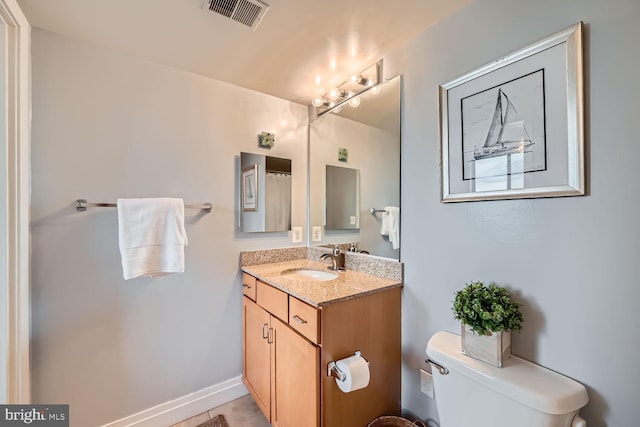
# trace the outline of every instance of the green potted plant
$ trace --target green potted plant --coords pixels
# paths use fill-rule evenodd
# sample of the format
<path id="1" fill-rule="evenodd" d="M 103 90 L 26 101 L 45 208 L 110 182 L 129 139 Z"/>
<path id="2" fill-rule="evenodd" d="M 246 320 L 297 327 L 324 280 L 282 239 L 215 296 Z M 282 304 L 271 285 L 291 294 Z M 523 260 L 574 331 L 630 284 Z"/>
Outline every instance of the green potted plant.
<path id="1" fill-rule="evenodd" d="M 519 332 L 522 330 L 523 316 L 521 310 L 521 304 L 513 300 L 513 294 L 508 290 L 493 283 L 487 286 L 482 282 L 470 282 L 461 290 L 456 293 L 452 308 L 455 318 L 461 321 L 462 341 L 462 353 L 499 367 L 502 367 L 504 361 L 510 357 L 511 351 L 511 331 Z"/>

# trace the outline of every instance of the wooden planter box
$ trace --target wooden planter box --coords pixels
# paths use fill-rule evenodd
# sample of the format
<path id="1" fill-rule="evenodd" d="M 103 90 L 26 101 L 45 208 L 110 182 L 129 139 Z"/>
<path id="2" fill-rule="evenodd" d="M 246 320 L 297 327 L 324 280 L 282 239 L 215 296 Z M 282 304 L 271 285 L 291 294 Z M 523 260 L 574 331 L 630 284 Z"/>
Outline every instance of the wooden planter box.
<path id="1" fill-rule="evenodd" d="M 462 324 L 461 332 L 462 344 L 462 352 L 466 355 L 477 359 L 487 363 L 501 368 L 503 364 L 511 355 L 511 335 L 510 331 L 500 332 L 495 332 L 488 336 L 479 335 L 472 331 L 468 325 Z"/>

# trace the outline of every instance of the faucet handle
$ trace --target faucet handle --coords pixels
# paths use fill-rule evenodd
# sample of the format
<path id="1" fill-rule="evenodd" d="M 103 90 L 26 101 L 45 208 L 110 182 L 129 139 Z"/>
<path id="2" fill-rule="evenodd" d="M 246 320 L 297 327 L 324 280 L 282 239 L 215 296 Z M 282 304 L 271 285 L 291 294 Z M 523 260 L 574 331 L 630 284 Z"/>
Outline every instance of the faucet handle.
<path id="1" fill-rule="evenodd" d="M 340 255 L 341 252 L 340 249 L 339 245 L 335 245 L 333 251 L 333 255 Z"/>

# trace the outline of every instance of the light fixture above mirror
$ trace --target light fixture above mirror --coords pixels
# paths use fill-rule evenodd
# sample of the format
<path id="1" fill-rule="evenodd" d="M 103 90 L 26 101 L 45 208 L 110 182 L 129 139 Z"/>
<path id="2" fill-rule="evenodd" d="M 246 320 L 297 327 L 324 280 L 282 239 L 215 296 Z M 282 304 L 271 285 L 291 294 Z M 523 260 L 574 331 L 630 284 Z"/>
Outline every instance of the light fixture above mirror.
<path id="1" fill-rule="evenodd" d="M 350 79 L 327 91 L 324 95 L 313 98 L 311 103 L 316 109 L 316 114 L 318 117 L 328 112 L 341 109 L 343 105 L 348 103 L 351 107 L 356 108 L 361 104 L 360 95 L 375 88 L 381 83 L 382 69 L 382 59 L 376 63 L 368 67 L 357 74 L 352 75 Z"/>

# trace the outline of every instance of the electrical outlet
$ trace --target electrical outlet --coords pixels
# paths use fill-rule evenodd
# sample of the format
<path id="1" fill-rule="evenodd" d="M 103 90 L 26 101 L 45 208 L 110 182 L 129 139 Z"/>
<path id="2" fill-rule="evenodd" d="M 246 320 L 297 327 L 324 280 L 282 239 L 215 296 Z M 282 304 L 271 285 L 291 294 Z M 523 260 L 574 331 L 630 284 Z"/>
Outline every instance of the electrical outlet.
<path id="1" fill-rule="evenodd" d="M 312 229 L 312 241 L 314 242 L 318 242 L 322 240 L 321 231 L 321 227 L 319 226 L 313 226 Z"/>
<path id="2" fill-rule="evenodd" d="M 433 378 L 431 374 L 424 370 L 420 368 L 420 388 L 422 393 L 428 396 L 433 399 L 434 395 Z"/>
<path id="3" fill-rule="evenodd" d="M 292 227 L 291 230 L 291 235 L 292 243 L 301 243 L 302 241 L 302 227 Z"/>

